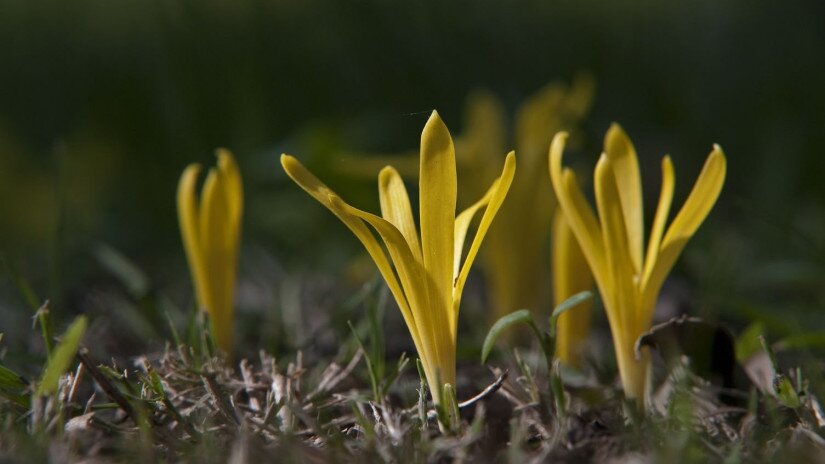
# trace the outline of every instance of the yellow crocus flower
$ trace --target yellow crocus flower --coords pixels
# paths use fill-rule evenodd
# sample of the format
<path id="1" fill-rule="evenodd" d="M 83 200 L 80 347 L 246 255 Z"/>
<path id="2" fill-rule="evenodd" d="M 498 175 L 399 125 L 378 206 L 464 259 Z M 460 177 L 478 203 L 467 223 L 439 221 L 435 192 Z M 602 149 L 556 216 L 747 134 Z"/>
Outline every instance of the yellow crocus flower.
<path id="1" fill-rule="evenodd" d="M 514 143 L 519 155 L 519 174 L 514 180 L 511 191 L 501 210 L 499 220 L 491 228 L 486 246 L 482 253 L 482 269 L 487 279 L 493 317 L 498 318 L 518 309 L 528 308 L 535 312 L 548 311 L 549 302 L 548 283 L 552 277 L 547 261 L 547 243 L 555 206 L 555 198 L 546 177 L 546 157 L 551 135 L 561 130 L 572 130 L 586 114 L 593 96 L 593 81 L 588 77 L 581 77 L 568 86 L 552 82 L 530 97 L 519 107 L 514 120 Z M 480 179 L 490 179 L 489 167 L 494 155 L 488 147 L 503 146 L 505 129 L 503 112 L 494 98 L 481 94 L 472 101 L 468 118 L 468 126 L 458 150 L 466 156 L 461 165 Z M 580 317 L 580 308 L 566 316 L 567 321 Z M 587 336 L 587 329 L 581 335 Z"/>
<path id="2" fill-rule="evenodd" d="M 517 109 L 513 123 L 512 137 L 518 156 L 519 175 L 515 177 L 511 190 L 499 213 L 499 219 L 491 228 L 481 253 L 480 264 L 486 280 L 493 321 L 517 309 L 528 308 L 534 311 L 547 311 L 549 304 L 548 282 L 551 278 L 545 252 L 555 203 L 551 187 L 546 178 L 546 155 L 551 135 L 559 131 L 574 129 L 587 113 L 593 100 L 595 84 L 591 76 L 584 74 L 574 79 L 570 86 L 557 82 L 548 84 L 526 99 Z M 505 109 L 497 97 L 487 91 L 475 91 L 467 100 L 461 135 L 456 138 L 457 171 L 468 187 L 459 193 L 458 205 L 468 205 L 485 192 L 490 182 L 498 176 L 498 167 L 507 144 L 509 129 Z M 385 164 L 395 165 L 404 176 L 416 176 L 416 153 L 401 154 L 347 155 L 340 157 L 340 168 L 351 174 L 372 176 Z M 578 308 L 564 318 L 572 320 L 587 312 Z M 586 338 L 587 330 L 579 333 Z"/>
<path id="3" fill-rule="evenodd" d="M 562 154 L 568 134 L 561 132 L 554 137 L 549 152 L 550 175 L 562 211 L 581 248 L 598 286 L 609 321 L 622 384 L 627 398 L 636 398 L 641 408 L 648 383 L 650 356 L 646 348 L 636 357 L 635 344 L 639 336 L 651 327 L 655 304 L 663 282 L 684 247 L 711 210 L 723 186 L 726 170 L 726 159 L 720 147 L 715 145 L 684 205 L 666 230 L 666 225 L 673 197 L 674 185 L 673 167 L 669 155 L 662 159 L 662 187 L 645 254 L 644 249 L 642 192 L 638 162 L 634 146 L 619 125 L 613 124 L 606 134 L 604 151 L 597 164 L 594 177 L 595 195 L 598 218 L 585 198 L 571 169 L 562 167 Z"/>
<path id="4" fill-rule="evenodd" d="M 230 152 L 219 148 L 216 153 L 219 164 L 210 170 L 203 186 L 199 204 L 196 194 L 196 186 L 201 167 L 198 163 L 190 164 L 184 171 L 179 182 L 177 194 L 178 218 L 187 258 L 193 280 L 198 304 L 200 309 L 208 312 L 213 333 L 217 346 L 227 353 L 232 353 L 233 341 L 233 305 L 243 204 L 242 182 L 238 168 Z"/>
<path id="5" fill-rule="evenodd" d="M 593 289 L 593 278 L 581 249 L 561 209 L 556 209 L 553 218 L 551 239 L 553 296 L 555 306 L 559 305 L 568 298 L 580 292 Z M 574 367 L 580 367 L 583 348 L 590 331 L 592 298 L 578 304 L 574 310 L 565 312 L 559 315 L 556 325 L 555 355 L 561 362 Z"/>
<path id="6" fill-rule="evenodd" d="M 455 387 L 455 367 L 457 324 L 461 296 L 469 271 L 484 238 L 509 189 L 515 170 L 515 157 L 513 152 L 507 155 L 503 171 L 479 200 L 456 216 L 457 184 L 455 150 L 450 134 L 437 112 L 433 112 L 426 124 L 421 137 L 419 186 L 420 236 L 416 227 L 408 194 L 399 173 L 391 165 L 382 169 L 378 177 L 381 217 L 360 210 L 349 205 L 306 169 L 294 157 L 284 154 L 281 158 L 282 166 L 291 179 L 339 218 L 359 239 L 379 269 L 398 305 L 408 328 L 421 361 L 435 404 L 443 404 L 442 393 L 447 385 Z M 468 230 L 473 217 L 481 208 L 485 210 L 463 264 L 461 259 Z M 381 238 L 389 254 L 388 258 L 368 226 L 372 227 Z"/>

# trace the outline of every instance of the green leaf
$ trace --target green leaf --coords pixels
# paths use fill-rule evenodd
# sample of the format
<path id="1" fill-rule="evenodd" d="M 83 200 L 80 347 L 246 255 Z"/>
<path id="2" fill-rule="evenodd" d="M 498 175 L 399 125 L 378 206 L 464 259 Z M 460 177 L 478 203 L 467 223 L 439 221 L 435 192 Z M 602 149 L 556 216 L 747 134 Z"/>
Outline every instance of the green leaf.
<path id="1" fill-rule="evenodd" d="M 76 318 L 68 329 L 55 349 L 45 368 L 37 389 L 37 395 L 46 395 L 55 393 L 58 389 L 59 379 L 69 368 L 79 348 L 79 346 L 87 327 L 87 321 L 86 317 L 81 315 Z"/>
<path id="2" fill-rule="evenodd" d="M 528 309 L 523 309 L 512 312 L 496 321 L 489 331 L 484 341 L 482 349 L 481 362 L 485 363 L 496 341 L 506 329 L 515 324 L 522 323 L 528 324 L 534 326 L 532 315 Z"/>
<path id="3" fill-rule="evenodd" d="M 759 337 L 764 335 L 765 329 L 764 323 L 761 321 L 757 321 L 746 327 L 736 340 L 735 345 L 736 360 L 740 363 L 742 363 L 761 350 L 762 346 Z"/>
<path id="4" fill-rule="evenodd" d="M 21 377 L 17 374 L 4 366 L 0 365 L 0 388 L 5 389 L 20 389 L 25 388 L 25 384 Z"/>
<path id="5" fill-rule="evenodd" d="M 132 296 L 139 299 L 146 295 L 150 287 L 149 279 L 138 266 L 118 250 L 106 244 L 99 244 L 94 251 L 95 257 L 102 266 L 119 280 L 129 291 Z"/>
<path id="6" fill-rule="evenodd" d="M 4 366 L 0 365 L 0 397 L 4 398 L 24 408 L 28 408 L 29 404 L 29 400 L 28 396 L 22 394 L 26 386 L 25 380 L 17 374 Z"/>
<path id="7" fill-rule="evenodd" d="M 799 408 L 802 404 L 798 394 L 789 378 L 785 376 L 777 376 L 776 389 L 777 399 L 786 407 L 794 409 Z"/>
<path id="8" fill-rule="evenodd" d="M 554 333 L 557 320 L 560 315 L 593 297 L 593 293 L 590 291 L 582 291 L 571 296 L 558 305 L 553 311 L 550 318 L 550 325 L 551 333 Z"/>
<path id="9" fill-rule="evenodd" d="M 820 349 L 825 348 L 825 334 L 818 332 L 803 332 L 790 335 L 779 340 L 776 344 L 777 350 L 781 351 L 797 349 L 801 350 Z"/>

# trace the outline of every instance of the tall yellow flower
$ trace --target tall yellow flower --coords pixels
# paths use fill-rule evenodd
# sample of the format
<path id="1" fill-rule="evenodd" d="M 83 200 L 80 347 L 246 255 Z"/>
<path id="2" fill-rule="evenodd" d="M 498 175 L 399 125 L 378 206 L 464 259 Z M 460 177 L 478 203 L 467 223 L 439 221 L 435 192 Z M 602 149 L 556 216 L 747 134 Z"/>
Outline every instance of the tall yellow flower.
<path id="1" fill-rule="evenodd" d="M 281 159 L 284 170 L 298 185 L 337 216 L 359 239 L 378 267 L 398 305 L 415 344 L 435 403 L 442 404 L 445 385 L 455 386 L 455 361 L 458 311 L 465 282 L 483 239 L 508 191 L 515 171 L 515 157 L 513 152 L 507 155 L 501 176 L 494 181 L 482 198 L 456 216 L 457 179 L 454 144 L 448 130 L 437 113 L 433 112 L 421 135 L 419 186 L 420 236 L 416 227 L 408 194 L 399 173 L 388 165 L 379 173 L 378 184 L 382 217 L 362 211 L 349 205 L 301 165 L 294 157 L 284 154 Z M 463 264 L 461 259 L 468 230 L 473 217 L 481 208 L 485 210 Z M 379 234 L 389 254 L 389 259 L 368 226 Z"/>
<path id="2" fill-rule="evenodd" d="M 202 189 L 200 203 L 196 196 L 196 186 L 201 167 L 198 163 L 191 164 L 184 170 L 178 185 L 177 199 L 179 223 L 199 307 L 209 313 L 212 330 L 218 347 L 228 353 L 232 353 L 233 341 L 233 305 L 243 204 L 242 182 L 238 168 L 230 152 L 219 148 L 216 153 L 218 160 L 218 167 L 210 169 Z"/>
<path id="3" fill-rule="evenodd" d="M 492 226 L 479 260 L 487 283 L 492 318 L 497 319 L 517 309 L 526 308 L 536 311 L 546 311 L 549 306 L 548 282 L 551 278 L 545 252 L 555 203 L 551 187 L 546 179 L 546 155 L 551 135 L 562 130 L 573 130 L 587 113 L 592 102 L 595 84 L 589 75 L 581 75 L 569 86 L 558 82 L 550 83 L 529 97 L 517 110 L 513 123 L 513 140 L 518 156 L 519 175 L 515 178 L 510 192 L 499 213 L 499 220 Z M 465 110 L 462 133 L 456 140 L 457 169 L 467 188 L 459 194 L 458 205 L 468 205 L 481 195 L 499 174 L 497 170 L 508 141 L 508 127 L 506 114 L 501 102 L 489 92 L 478 91 L 470 95 Z M 405 176 L 416 176 L 416 153 L 369 156 L 349 155 L 341 156 L 341 168 L 350 173 L 373 176 L 384 164 L 393 164 Z M 578 309 L 565 317 L 569 320 L 578 318 L 582 311 Z"/>
<path id="4" fill-rule="evenodd" d="M 554 305 L 558 306 L 568 298 L 580 292 L 593 289 L 593 277 L 589 270 L 586 260 L 573 233 L 565 218 L 561 209 L 556 209 L 553 218 L 551 243 L 553 295 Z M 574 310 L 565 312 L 559 315 L 556 326 L 555 355 L 561 362 L 574 367 L 580 367 L 585 341 L 589 334 L 591 321 L 592 299 L 578 304 Z"/>
<path id="5" fill-rule="evenodd" d="M 593 80 L 582 76 L 569 87 L 558 83 L 549 84 L 524 102 L 518 109 L 514 122 L 514 141 L 518 154 L 519 174 L 514 180 L 511 191 L 501 210 L 499 219 L 490 230 L 487 244 L 482 252 L 482 266 L 487 282 L 494 317 L 498 318 L 517 309 L 528 308 L 534 311 L 549 311 L 548 284 L 552 276 L 547 261 L 547 246 L 555 202 L 552 190 L 544 174 L 547 169 L 546 155 L 551 135 L 559 131 L 574 129 L 587 112 L 593 97 Z M 489 167 L 494 155 L 488 147 L 503 146 L 505 129 L 503 113 L 498 103 L 490 97 L 477 97 L 471 106 L 468 126 L 458 150 L 467 158 L 462 165 L 467 166 L 466 170 L 476 172 L 479 179 L 490 179 Z M 569 320 L 579 318 L 582 313 L 580 308 L 565 317 Z M 554 295 L 554 300 L 561 301 L 572 295 L 561 297 Z"/>
<path id="6" fill-rule="evenodd" d="M 651 327 L 654 308 L 661 286 L 682 250 L 711 210 L 723 186 L 726 170 L 726 159 L 720 147 L 715 145 L 684 205 L 666 230 L 666 225 L 674 192 L 674 171 L 669 155 L 662 159 L 662 183 L 659 201 L 649 237 L 646 254 L 644 250 L 642 192 L 638 162 L 634 146 L 619 125 L 613 124 L 606 134 L 604 151 L 595 168 L 594 183 L 598 218 L 588 204 L 571 169 L 562 167 L 562 156 L 567 134 L 562 132 L 555 136 L 549 151 L 550 175 L 562 211 L 580 245 L 598 286 L 610 324 L 622 384 L 627 397 L 638 399 L 641 407 L 648 382 L 649 354 L 644 348 L 637 360 L 634 345 L 639 336 Z"/>

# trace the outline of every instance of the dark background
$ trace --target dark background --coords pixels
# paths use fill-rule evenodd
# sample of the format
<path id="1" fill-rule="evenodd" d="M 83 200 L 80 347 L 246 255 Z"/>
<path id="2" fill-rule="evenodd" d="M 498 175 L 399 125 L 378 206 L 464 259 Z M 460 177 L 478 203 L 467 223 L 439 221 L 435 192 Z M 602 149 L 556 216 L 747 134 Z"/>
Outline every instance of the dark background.
<path id="1" fill-rule="evenodd" d="M 346 279 L 359 244 L 322 208 L 286 179 L 277 161 L 281 151 L 293 153 L 355 205 L 376 209 L 375 183 L 343 178 L 330 168 L 338 153 L 355 150 L 394 152 L 414 148 L 429 111 L 436 107 L 454 134 L 460 133 L 464 99 L 473 89 L 488 88 L 500 97 L 510 111 L 544 84 L 588 71 L 598 82 L 594 106 L 584 126 L 583 167 L 596 158 L 609 122 L 619 121 L 633 138 L 641 157 L 647 206 L 655 204 L 661 155 L 671 153 L 677 170 L 677 205 L 683 201 L 713 143 L 720 143 L 729 158 L 728 180 L 718 204 L 681 259 L 666 293 L 676 297 L 679 308 L 739 328 L 752 320 L 763 320 L 775 338 L 807 334 L 814 348 L 823 344 L 814 334 L 825 326 L 825 75 L 825 3 L 818 1 L 578 1 L 262 1 L 4 1 L 0 5 L 0 246 L 7 271 L 0 280 L 0 327 L 12 352 L 38 352 L 20 282 L 28 283 L 38 300 L 49 298 L 59 328 L 78 312 L 92 313 L 100 333 L 119 328 L 115 348 L 166 338 L 164 311 L 180 322 L 191 304 L 191 292 L 176 220 L 174 197 L 179 174 L 190 161 L 213 164 L 212 151 L 220 145 L 234 150 L 245 180 L 246 209 L 239 289 L 239 325 L 253 329 L 239 342 L 248 349 L 259 343 L 277 346 L 303 336 L 286 330 L 292 317 L 332 312 L 347 295 Z M 134 267 L 112 264 L 112 253 L 131 261 Z"/>

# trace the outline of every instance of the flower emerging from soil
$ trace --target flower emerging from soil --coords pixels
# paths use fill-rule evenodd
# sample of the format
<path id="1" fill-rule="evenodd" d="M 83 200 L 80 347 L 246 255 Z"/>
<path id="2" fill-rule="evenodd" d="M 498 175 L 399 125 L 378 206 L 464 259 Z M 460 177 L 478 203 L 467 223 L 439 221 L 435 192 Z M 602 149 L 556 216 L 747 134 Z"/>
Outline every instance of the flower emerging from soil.
<path id="1" fill-rule="evenodd" d="M 606 133 L 604 150 L 595 169 L 594 182 L 598 219 L 586 200 L 571 169 L 562 167 L 562 156 L 567 136 L 563 131 L 554 137 L 549 153 L 550 175 L 562 211 L 581 248 L 597 283 L 610 324 L 622 384 L 627 398 L 636 398 L 641 407 L 647 386 L 650 357 L 645 348 L 636 356 L 635 343 L 639 336 L 651 327 L 655 304 L 662 284 L 687 242 L 693 235 L 711 210 L 723 186 L 726 170 L 726 159 L 720 147 L 715 145 L 683 207 L 665 230 L 674 191 L 674 171 L 669 155 L 662 159 L 662 183 L 658 206 L 653 221 L 646 253 L 644 253 L 642 192 L 638 162 L 634 146 L 619 125 L 614 124 Z"/>
<path id="2" fill-rule="evenodd" d="M 421 135 L 419 186 L 420 236 L 416 227 L 408 194 L 399 173 L 389 165 L 380 171 L 378 182 L 382 217 L 359 210 L 346 203 L 291 156 L 282 154 L 281 162 L 288 175 L 301 187 L 335 214 L 360 240 L 378 267 L 397 303 L 409 330 L 418 353 L 435 403 L 443 404 L 443 393 L 448 385 L 455 388 L 455 367 L 457 324 L 461 296 L 469 271 L 481 244 L 512 183 L 515 170 L 515 156 L 513 152 L 507 155 L 501 175 L 478 201 L 456 216 L 457 179 L 454 144 L 448 130 L 437 113 L 433 112 Z M 461 259 L 469 226 L 476 213 L 482 208 L 486 208 L 463 264 Z M 375 229 L 389 252 L 389 259 L 368 226 Z"/>
<path id="3" fill-rule="evenodd" d="M 232 353 L 233 339 L 233 305 L 243 204 L 242 182 L 238 168 L 230 152 L 220 148 L 217 153 L 218 167 L 210 169 L 202 189 L 200 203 L 196 196 L 196 186 L 201 168 L 200 164 L 191 164 L 184 171 L 178 185 L 177 199 L 179 223 L 198 303 L 200 309 L 208 312 L 214 337 L 218 347 L 227 353 Z"/>

